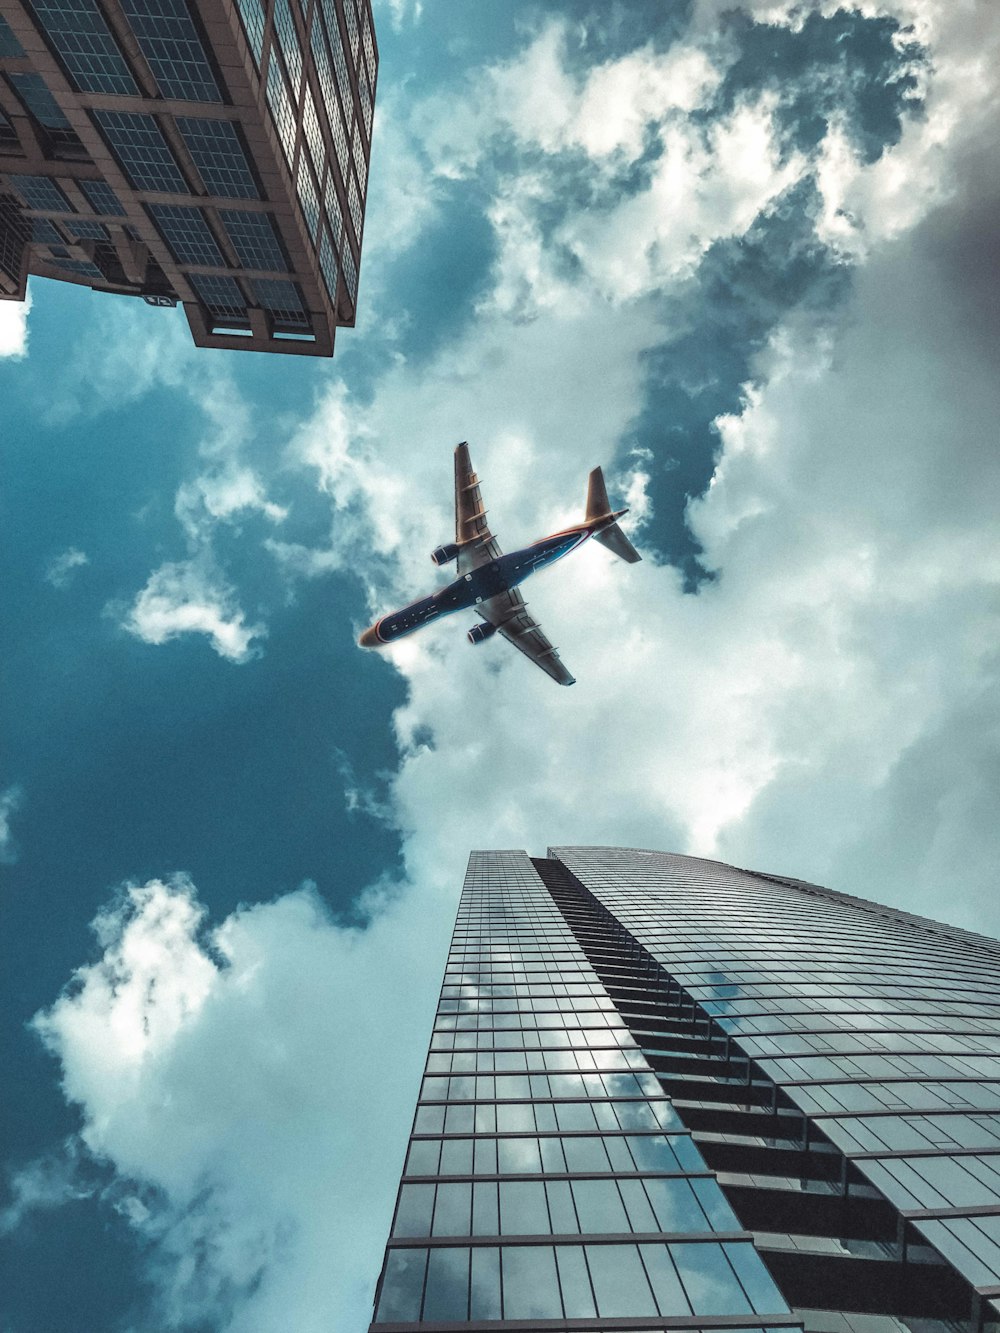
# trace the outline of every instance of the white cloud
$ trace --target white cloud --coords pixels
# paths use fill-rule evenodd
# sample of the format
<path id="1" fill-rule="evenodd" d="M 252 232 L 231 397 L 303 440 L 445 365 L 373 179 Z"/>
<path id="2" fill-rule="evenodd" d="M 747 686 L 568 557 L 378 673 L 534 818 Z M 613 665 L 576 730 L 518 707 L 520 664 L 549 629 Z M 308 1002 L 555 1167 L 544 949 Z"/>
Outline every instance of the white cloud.
<path id="1" fill-rule="evenodd" d="M 85 552 L 75 547 L 70 547 L 51 560 L 46 568 L 44 575 L 45 579 L 55 587 L 59 589 L 67 587 L 74 577 L 74 572 L 89 563 L 89 559 Z"/>
<path id="2" fill-rule="evenodd" d="M 7 357 L 17 359 L 24 357 L 27 353 L 28 339 L 28 316 L 31 306 L 31 294 L 29 290 L 25 302 L 16 302 L 6 301 L 0 302 L 0 358 Z"/>
<path id="3" fill-rule="evenodd" d="M 150 1320 L 161 1330 L 202 1326 L 256 1333 L 292 1326 L 301 1333 L 365 1328 L 412 1110 L 410 1097 L 420 1070 L 433 1008 L 432 978 L 446 952 L 448 935 L 434 885 L 386 910 L 367 932 L 337 927 L 309 889 L 233 914 L 208 936 L 193 886 L 182 878 L 133 887 L 95 922 L 103 956 L 79 971 L 66 994 L 35 1022 L 46 1044 L 62 1063 L 65 1096 L 82 1108 L 86 1150 L 116 1168 L 116 1205 L 144 1240 L 159 1290 Z M 43 1172 L 38 1168 L 23 1177 L 23 1206 L 47 1202 L 47 1193 L 29 1188 Z"/>
<path id="4" fill-rule="evenodd" d="M 152 573 L 123 620 L 123 628 L 145 642 L 156 645 L 165 643 L 183 634 L 194 633 L 208 635 L 214 650 L 221 656 L 236 663 L 245 662 L 252 656 L 258 640 L 267 633 L 262 624 L 246 625 L 244 612 L 237 605 L 235 592 L 222 576 L 203 557 L 164 564 Z"/>
<path id="5" fill-rule="evenodd" d="M 11 784 L 0 793 L 0 864 L 12 864 L 17 860 L 18 852 L 11 825 L 12 818 L 23 802 L 23 790 L 19 784 Z"/>

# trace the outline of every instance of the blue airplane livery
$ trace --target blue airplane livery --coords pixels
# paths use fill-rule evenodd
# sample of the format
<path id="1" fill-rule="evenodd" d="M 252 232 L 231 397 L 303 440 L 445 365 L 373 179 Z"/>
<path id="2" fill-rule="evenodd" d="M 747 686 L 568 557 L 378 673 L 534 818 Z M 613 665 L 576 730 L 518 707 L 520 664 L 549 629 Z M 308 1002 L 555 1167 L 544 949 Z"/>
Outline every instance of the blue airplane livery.
<path id="1" fill-rule="evenodd" d="M 580 547 L 590 536 L 629 564 L 642 559 L 616 521 L 629 511 L 611 511 L 602 470 L 596 467 L 590 474 L 584 522 L 538 540 L 530 546 L 504 555 L 488 526 L 478 477 L 472 468 L 468 444 L 463 442 L 455 450 L 456 541 L 437 548 L 430 558 L 439 567 L 456 561 L 458 577 L 445 587 L 377 620 L 359 639 L 360 646 L 378 649 L 445 615 L 464 610 L 474 610 L 482 620 L 468 631 L 468 640 L 476 645 L 499 633 L 560 684 L 570 685 L 576 682 L 530 613 L 518 587 L 527 577 Z"/>

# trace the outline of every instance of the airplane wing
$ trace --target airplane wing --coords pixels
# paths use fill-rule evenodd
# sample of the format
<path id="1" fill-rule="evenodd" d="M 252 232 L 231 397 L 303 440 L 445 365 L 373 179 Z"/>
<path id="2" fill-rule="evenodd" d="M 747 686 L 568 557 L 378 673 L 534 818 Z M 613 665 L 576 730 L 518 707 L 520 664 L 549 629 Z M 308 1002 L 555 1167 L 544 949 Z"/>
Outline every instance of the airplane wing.
<path id="1" fill-rule="evenodd" d="M 457 561 L 457 570 L 459 577 L 501 555 L 501 549 L 490 531 L 482 498 L 478 477 L 472 467 L 468 444 L 463 442 L 455 449 L 455 491 L 456 541 L 461 548 Z"/>
<path id="2" fill-rule="evenodd" d="M 529 612 L 520 591 L 515 587 L 478 605 L 476 609 L 482 618 L 497 627 L 500 634 L 534 662 L 560 685 L 570 685 L 576 682 L 561 660 L 558 653 Z"/>

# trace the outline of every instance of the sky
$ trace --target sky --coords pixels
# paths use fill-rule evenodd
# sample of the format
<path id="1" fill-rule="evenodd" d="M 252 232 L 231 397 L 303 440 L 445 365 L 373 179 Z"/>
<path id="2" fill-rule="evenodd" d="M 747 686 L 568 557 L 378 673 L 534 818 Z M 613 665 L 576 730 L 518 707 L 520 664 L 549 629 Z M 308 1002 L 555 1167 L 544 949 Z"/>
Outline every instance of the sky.
<path id="1" fill-rule="evenodd" d="M 181 314 L 43 279 L 30 283 L 30 308 L 0 304 L 4 659 L 0 684 L 0 1042 L 3 1060 L 0 1333 L 361 1331 L 367 1326 L 455 906 L 469 849 L 608 843 L 687 852 L 825 885 L 998 934 L 997 861 L 1000 421 L 1000 11 L 992 1 L 601 0 L 383 0 L 375 6 L 381 57 L 357 328 L 340 332 L 333 361 L 196 350 Z M 428 552 L 452 535 L 452 446 L 469 439 L 495 534 L 508 551 L 582 516 L 588 470 L 600 463 L 644 562 L 628 567 L 592 543 L 528 587 L 530 605 L 579 683 L 563 690 L 500 641 L 470 648 L 459 619 L 445 620 L 379 656 L 356 648 L 357 633 L 377 615 L 436 585 Z"/>

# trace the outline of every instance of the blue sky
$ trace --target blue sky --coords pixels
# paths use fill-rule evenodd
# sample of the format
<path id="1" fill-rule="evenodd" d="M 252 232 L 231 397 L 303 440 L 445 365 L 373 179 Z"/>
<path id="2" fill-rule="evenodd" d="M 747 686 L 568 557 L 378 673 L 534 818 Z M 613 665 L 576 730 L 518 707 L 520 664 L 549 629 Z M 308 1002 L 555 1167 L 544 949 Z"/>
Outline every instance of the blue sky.
<path id="1" fill-rule="evenodd" d="M 382 56 L 357 329 L 341 333 L 332 363 L 195 350 L 178 314 L 40 280 L 27 313 L 0 307 L 5 655 L 0 796 L 5 1188 L 0 1204 L 2 1333 L 144 1329 L 365 1328 L 446 943 L 469 848 L 600 842 L 661 847 L 788 873 L 995 933 L 998 582 L 995 190 L 1000 19 L 987 1 L 958 8 L 923 0 L 820 3 L 558 4 L 392 0 L 375 13 Z M 602 462 L 646 559 L 632 569 L 589 547 L 529 588 L 531 605 L 580 683 L 562 691 L 499 642 L 473 651 L 450 620 L 378 658 L 354 646 L 371 617 L 435 583 L 427 552 L 451 534 L 451 446 L 470 439 L 496 533 L 508 549 L 579 516 L 588 469 Z"/>

